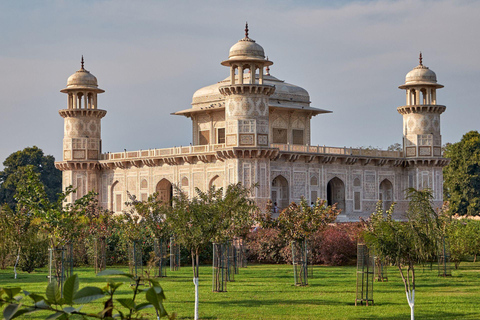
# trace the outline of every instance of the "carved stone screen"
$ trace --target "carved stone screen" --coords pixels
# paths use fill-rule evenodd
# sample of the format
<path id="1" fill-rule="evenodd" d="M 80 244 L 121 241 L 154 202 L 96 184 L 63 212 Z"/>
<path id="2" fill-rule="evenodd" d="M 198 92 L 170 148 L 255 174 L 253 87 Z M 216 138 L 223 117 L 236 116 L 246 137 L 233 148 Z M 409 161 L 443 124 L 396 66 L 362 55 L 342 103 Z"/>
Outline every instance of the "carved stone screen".
<path id="1" fill-rule="evenodd" d="M 217 133 L 217 142 L 218 144 L 222 144 L 225 143 L 225 128 L 218 128 Z"/>
<path id="2" fill-rule="evenodd" d="M 287 144 L 287 129 L 273 128 L 273 143 L 286 144 Z"/>
<path id="3" fill-rule="evenodd" d="M 293 129 L 292 131 L 293 135 L 293 144 L 298 145 L 303 145 L 304 143 L 304 130 Z"/>

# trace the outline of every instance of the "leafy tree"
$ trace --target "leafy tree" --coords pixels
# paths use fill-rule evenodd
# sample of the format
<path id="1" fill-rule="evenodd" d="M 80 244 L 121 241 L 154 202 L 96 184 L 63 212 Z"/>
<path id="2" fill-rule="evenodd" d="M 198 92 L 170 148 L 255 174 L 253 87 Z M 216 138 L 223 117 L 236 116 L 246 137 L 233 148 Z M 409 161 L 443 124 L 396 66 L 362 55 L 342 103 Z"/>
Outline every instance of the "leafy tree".
<path id="1" fill-rule="evenodd" d="M 55 158 L 50 155 L 44 155 L 43 151 L 37 147 L 26 147 L 24 150 L 18 151 L 12 154 L 3 162 L 4 170 L 0 172 L 0 203 L 7 203 L 11 209 L 15 209 L 17 201 L 14 199 L 19 183 L 25 175 L 27 166 L 33 166 L 35 172 L 39 173 L 40 180 L 45 187 L 45 193 L 50 201 L 57 201 L 57 194 L 61 192 L 62 184 L 62 178 L 61 171 L 55 168 L 54 164 Z"/>
<path id="2" fill-rule="evenodd" d="M 280 214 L 277 220 L 277 224 L 282 234 L 290 241 L 302 241 L 307 239 L 312 233 L 323 229 L 330 223 L 334 222 L 340 211 L 335 205 L 331 206 L 326 206 L 326 201 L 318 199 L 311 207 L 303 196 L 298 207 L 294 201 L 284 210 Z"/>
<path id="3" fill-rule="evenodd" d="M 450 251 L 450 260 L 454 262 L 456 270 L 463 259 L 464 260 L 469 253 L 469 247 L 468 240 L 466 237 L 466 223 L 458 220 L 451 222 L 447 231 L 448 239 L 447 243 L 449 247 Z"/>
<path id="4" fill-rule="evenodd" d="M 387 147 L 387 150 L 390 151 L 403 151 L 403 148 L 401 144 L 399 143 L 395 143 Z"/>
<path id="5" fill-rule="evenodd" d="M 480 253 L 480 220 L 471 219 L 467 219 L 466 222 L 466 230 L 465 230 L 467 242 L 468 242 L 468 253 L 473 256 L 474 256 L 474 262 L 476 262 L 477 258 L 477 257 Z"/>
<path id="6" fill-rule="evenodd" d="M 69 193 L 73 192 L 72 188 L 67 188 L 66 192 L 61 192 L 57 200 L 53 201 L 50 200 L 40 179 L 40 173 L 35 172 L 34 166 L 25 166 L 24 182 L 18 185 L 17 189 L 17 193 L 15 197 L 18 202 L 17 212 L 25 212 L 31 218 L 33 223 L 38 224 L 41 230 L 48 239 L 51 248 L 60 248 L 67 244 L 72 243 L 81 236 L 86 224 L 85 211 L 85 204 L 89 202 L 89 198 L 95 197 L 95 193 L 91 192 L 82 198 L 77 200 L 72 204 L 65 204 L 64 202 Z M 57 264 L 56 269 L 57 277 L 60 277 L 61 266 Z M 54 260 L 59 262 L 54 253 Z"/>
<path id="7" fill-rule="evenodd" d="M 9 212 L 12 210 L 7 206 L 0 206 L 0 269 L 5 269 L 9 264 L 11 260 L 12 253 L 14 250 L 14 245 L 12 245 L 13 231 L 12 225 L 10 223 L 10 219 Z"/>
<path id="8" fill-rule="evenodd" d="M 100 205 L 98 199 L 98 193 L 92 193 L 81 199 L 84 210 L 86 226 L 83 230 L 84 234 L 81 237 L 85 239 L 90 245 L 90 252 L 93 252 L 95 268 L 97 270 L 103 270 L 106 266 L 106 240 L 114 232 L 116 221 L 111 212 Z"/>
<path id="9" fill-rule="evenodd" d="M 376 210 L 365 223 L 364 237 L 368 245 L 374 249 L 381 258 L 391 261 L 396 265 L 403 281 L 408 303 L 411 310 L 411 319 L 414 320 L 415 276 L 415 264 L 427 261 L 433 257 L 437 252 L 440 241 L 443 236 L 444 216 L 436 213 L 431 204 L 433 197 L 431 190 L 418 191 L 412 188 L 407 191 L 409 202 L 409 206 L 406 214 L 407 222 L 396 221 L 391 217 L 394 209 L 393 204 L 384 215 L 381 201 L 377 205 Z"/>
<path id="10" fill-rule="evenodd" d="M 197 197 L 189 199 L 187 195 L 177 188 L 176 193 L 172 200 L 172 206 L 162 206 L 168 222 L 176 236 L 178 242 L 189 250 L 191 254 L 193 273 L 193 280 L 195 287 L 195 319 L 198 319 L 198 306 L 199 256 L 201 251 L 209 244 L 213 241 L 220 241 L 242 232 L 251 221 L 252 212 L 256 207 L 253 202 L 249 199 L 250 191 L 240 184 L 228 185 L 228 187 L 223 194 L 223 188 L 218 189 L 212 188 L 205 193 L 196 188 Z"/>
<path id="11" fill-rule="evenodd" d="M 460 142 L 447 145 L 445 149 L 445 157 L 451 159 L 450 163 L 443 169 L 444 183 L 444 198 L 449 201 L 449 211 L 451 214 L 468 215 L 478 215 L 480 212 L 480 134 L 476 131 L 470 131 L 463 136 Z"/>
<path id="12" fill-rule="evenodd" d="M 318 199 L 311 207 L 303 196 L 298 207 L 294 201 L 284 210 L 280 214 L 276 222 L 277 226 L 287 242 L 295 241 L 295 244 L 300 244 L 300 252 L 302 252 L 302 256 L 306 256 L 307 247 L 306 242 L 311 235 L 316 231 L 322 230 L 330 223 L 334 222 L 341 210 L 337 209 L 336 205 L 330 206 L 326 206 L 326 201 Z M 305 259 L 301 267 L 299 284 L 304 285 L 308 284 L 307 281 L 308 273 Z M 297 271 L 294 267 L 294 275 L 295 283 L 297 286 Z M 293 248 L 294 244 L 292 242 L 292 260 L 295 264 L 293 257 Z"/>

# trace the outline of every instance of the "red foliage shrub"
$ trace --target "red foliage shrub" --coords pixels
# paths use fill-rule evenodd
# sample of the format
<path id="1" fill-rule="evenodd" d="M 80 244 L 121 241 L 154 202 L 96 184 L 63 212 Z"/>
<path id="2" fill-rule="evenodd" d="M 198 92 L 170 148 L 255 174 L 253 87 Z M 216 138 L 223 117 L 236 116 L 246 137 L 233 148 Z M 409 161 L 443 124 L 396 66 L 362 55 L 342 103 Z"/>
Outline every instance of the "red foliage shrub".
<path id="1" fill-rule="evenodd" d="M 329 227 L 322 233 L 321 238 L 321 243 L 319 248 L 315 248 L 318 250 L 319 259 L 323 264 L 332 265 L 344 265 L 348 263 L 355 258 L 356 254 L 356 243 L 351 239 L 346 231 L 340 228 L 336 227 Z"/>
<path id="2" fill-rule="evenodd" d="M 285 242 L 279 235 L 280 232 L 276 229 L 271 228 L 267 229 L 262 229 L 260 228 L 248 234 L 246 240 L 247 250 L 247 259 L 252 262 L 271 263 L 283 263 L 285 262 L 280 252 L 285 246 Z"/>
<path id="3" fill-rule="evenodd" d="M 356 257 L 356 243 L 360 236 L 361 232 L 361 227 L 360 223 L 336 223 L 328 226 L 324 231 L 320 231 L 312 234 L 308 240 L 308 246 L 309 250 L 308 257 L 309 263 L 314 264 L 337 265 L 343 265 L 351 263 Z M 271 228 L 267 229 L 258 229 L 247 236 L 246 240 L 249 261 L 264 263 L 292 263 L 292 254 L 291 243 L 281 237 L 279 230 Z"/>

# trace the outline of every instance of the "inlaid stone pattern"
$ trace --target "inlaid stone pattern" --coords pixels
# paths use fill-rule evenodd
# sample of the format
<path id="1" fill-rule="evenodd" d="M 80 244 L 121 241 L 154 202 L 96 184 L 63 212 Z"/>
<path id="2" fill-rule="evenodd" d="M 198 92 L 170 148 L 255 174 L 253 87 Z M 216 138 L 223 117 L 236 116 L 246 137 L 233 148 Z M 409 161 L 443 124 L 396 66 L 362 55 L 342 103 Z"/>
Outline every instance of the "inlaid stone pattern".
<path id="1" fill-rule="evenodd" d="M 294 186 L 293 195 L 295 199 L 299 199 L 303 196 L 307 196 L 305 190 L 306 192 L 306 183 L 305 185 L 306 177 L 306 173 L 304 172 L 294 172 L 294 178 L 293 176 L 294 182 Z"/>
<path id="2" fill-rule="evenodd" d="M 246 116 L 256 117 L 257 116 L 263 117 L 268 115 L 268 98 L 262 95 L 254 96 L 250 96 L 237 95 L 227 98 L 225 102 L 227 118 L 241 117 Z"/>
<path id="3" fill-rule="evenodd" d="M 242 146 L 249 146 L 254 145 L 254 134 L 240 134 L 239 137 L 239 144 Z"/>
<path id="4" fill-rule="evenodd" d="M 228 134 L 226 137 L 226 145 L 229 146 L 235 146 L 237 143 L 237 135 L 235 134 Z"/>
<path id="5" fill-rule="evenodd" d="M 77 117 L 73 117 L 65 118 L 64 123 L 64 138 L 77 137 L 81 137 L 100 138 L 101 128 L 101 120 L 97 118 L 93 118 L 81 116 Z"/>
<path id="6" fill-rule="evenodd" d="M 267 146 L 268 144 L 268 135 L 260 134 L 258 134 L 257 137 L 258 143 L 257 141 L 258 145 L 263 146 Z"/>

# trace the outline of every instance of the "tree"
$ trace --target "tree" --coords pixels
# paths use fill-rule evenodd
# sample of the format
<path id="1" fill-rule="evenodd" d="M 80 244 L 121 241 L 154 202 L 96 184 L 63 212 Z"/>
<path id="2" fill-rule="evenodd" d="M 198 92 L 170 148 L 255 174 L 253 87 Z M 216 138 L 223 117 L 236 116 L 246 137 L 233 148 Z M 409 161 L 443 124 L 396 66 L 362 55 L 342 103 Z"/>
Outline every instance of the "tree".
<path id="1" fill-rule="evenodd" d="M 48 239 L 50 247 L 53 249 L 62 247 L 73 242 L 81 235 L 86 224 L 85 211 L 85 204 L 91 201 L 90 199 L 96 195 L 92 192 L 77 200 L 72 204 L 65 204 L 66 197 L 73 191 L 69 186 L 66 191 L 59 194 L 57 201 L 51 201 L 48 196 L 44 186 L 40 179 L 41 174 L 36 172 L 34 166 L 28 164 L 24 169 L 23 182 L 18 185 L 15 199 L 18 201 L 17 212 L 24 212 L 31 218 L 33 222 L 39 225 L 41 230 Z M 60 260 L 55 257 L 55 250 L 53 250 L 54 261 L 56 261 L 56 276 L 60 278 L 62 268 Z"/>
<path id="2" fill-rule="evenodd" d="M 437 214 L 433 208 L 431 202 L 433 198 L 432 192 L 428 190 L 419 191 L 412 188 L 407 191 L 407 197 L 409 200 L 409 206 L 406 214 L 407 222 L 395 221 L 392 217 L 394 206 L 393 204 L 384 215 L 381 202 L 377 203 L 376 210 L 365 223 L 364 238 L 368 245 L 383 259 L 387 259 L 396 265 L 403 281 L 408 303 L 411 310 L 411 319 L 414 320 L 415 278 L 415 264 L 421 262 L 429 261 L 438 251 L 438 246 L 443 236 L 443 229 L 445 216 Z"/>
<path id="3" fill-rule="evenodd" d="M 252 214 L 256 207 L 250 197 L 250 190 L 245 188 L 240 184 L 229 185 L 224 193 L 222 188 L 218 189 L 212 188 L 205 192 L 196 189 L 197 196 L 189 200 L 189 197 L 178 188 L 176 188 L 176 194 L 172 200 L 172 206 L 162 206 L 168 222 L 176 236 L 178 242 L 189 250 L 191 254 L 193 273 L 193 280 L 195 287 L 195 319 L 198 319 L 198 307 L 199 301 L 198 294 L 199 272 L 199 254 L 211 241 L 219 241 L 236 234 L 245 228 L 246 225 L 250 223 Z"/>
<path id="4" fill-rule="evenodd" d="M 388 146 L 387 150 L 390 151 L 403 151 L 403 148 L 401 144 L 399 143 L 395 143 L 393 144 L 389 146 Z"/>
<path id="5" fill-rule="evenodd" d="M 14 198 L 19 182 L 26 173 L 26 166 L 33 166 L 35 172 L 39 173 L 41 182 L 45 187 L 45 193 L 50 201 L 56 201 L 61 190 L 62 186 L 62 176 L 61 171 L 55 168 L 54 164 L 55 158 L 49 154 L 45 156 L 42 150 L 35 146 L 33 146 L 14 153 L 7 157 L 3 164 L 5 168 L 0 173 L 0 204 L 7 203 L 11 209 L 15 209 L 17 201 Z"/>
<path id="6" fill-rule="evenodd" d="M 296 250 L 295 244 L 300 244 L 300 251 L 303 257 L 306 257 L 307 246 L 306 242 L 313 232 L 322 230 L 330 223 L 334 222 L 341 210 L 337 209 L 336 205 L 330 206 L 326 206 L 326 201 L 318 199 L 312 206 L 308 205 L 307 201 L 303 196 L 298 207 L 294 201 L 284 210 L 280 214 L 276 222 L 281 233 L 287 241 L 292 242 L 292 261 L 294 265 L 294 271 L 295 285 L 297 285 L 297 271 L 295 267 L 295 263 L 294 250 Z M 301 285 L 307 285 L 307 264 L 306 259 L 302 259 L 303 263 L 300 271 Z M 267 221 L 270 219 L 267 215 Z"/>
<path id="7" fill-rule="evenodd" d="M 449 201 L 449 211 L 451 214 L 468 215 L 478 215 L 480 212 L 480 134 L 476 131 L 470 131 L 463 136 L 460 142 L 447 145 L 445 149 L 445 157 L 451 159 L 450 164 L 443 168 L 444 184 L 444 198 Z"/>

